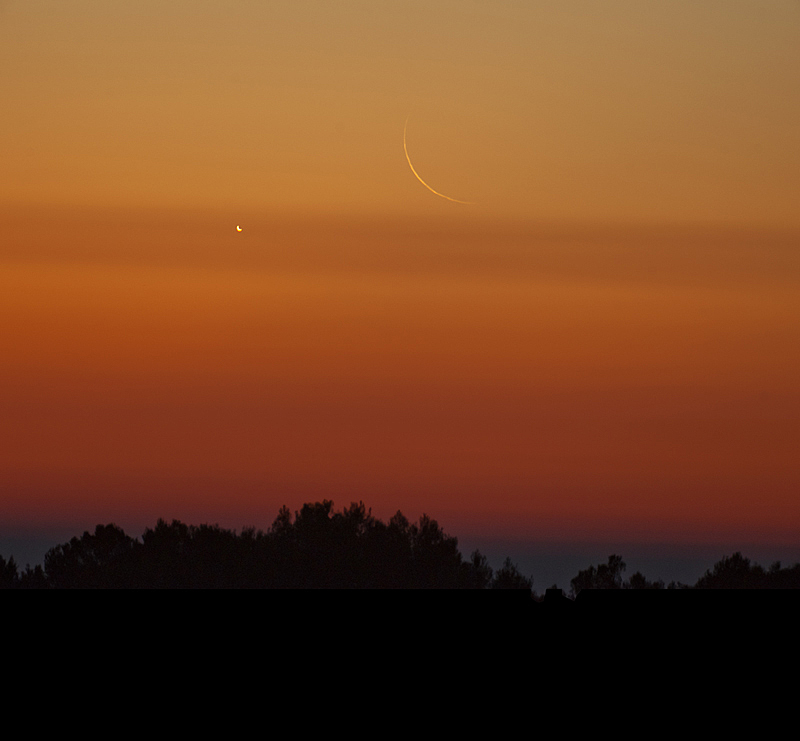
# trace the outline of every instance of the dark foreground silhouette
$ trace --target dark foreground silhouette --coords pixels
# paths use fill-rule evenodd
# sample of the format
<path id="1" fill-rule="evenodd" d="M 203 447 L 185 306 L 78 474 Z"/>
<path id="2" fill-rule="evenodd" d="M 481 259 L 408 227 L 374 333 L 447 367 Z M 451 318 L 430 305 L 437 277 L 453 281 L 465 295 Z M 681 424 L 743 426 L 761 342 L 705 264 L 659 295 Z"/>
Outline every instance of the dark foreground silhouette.
<path id="1" fill-rule="evenodd" d="M 399 511 L 386 523 L 372 516 L 361 501 L 337 513 L 330 500 L 306 504 L 294 515 L 284 506 L 267 532 L 245 529 L 239 533 L 212 525 L 190 526 L 174 519 L 170 524 L 162 520 L 136 540 L 114 524 L 102 525 L 46 552 L 43 567 L 19 570 L 13 558 L 0 558 L 0 588 L 288 588 L 343 589 L 347 588 L 388 589 L 507 589 L 532 591 L 533 579 L 523 575 L 508 557 L 497 572 L 488 565 L 486 557 L 476 550 L 467 560 L 459 552 L 457 538 L 445 534 L 437 522 L 425 515 L 412 525 Z M 693 586 L 706 589 L 800 589 L 800 563 L 785 569 L 778 562 L 766 570 L 737 553 L 720 561 Z M 607 563 L 589 567 L 571 580 L 571 596 L 576 599 L 583 590 L 636 589 L 665 589 L 663 581 L 650 582 L 639 571 L 623 582 L 625 565 L 620 556 L 611 555 Z M 547 590 L 544 602 L 569 601 L 559 589 Z M 686 588 L 690 586 L 673 582 L 666 589 Z"/>
<path id="2" fill-rule="evenodd" d="M 730 556 L 723 558 L 710 569 L 692 586 L 672 581 L 666 589 L 800 589 L 800 564 L 782 568 L 780 562 L 775 562 L 766 570 L 743 556 L 739 551 Z M 586 589 L 631 589 L 642 590 L 665 589 L 664 581 L 648 581 L 641 572 L 637 572 L 624 582 L 622 576 L 626 566 L 619 555 L 610 555 L 607 563 L 581 571 L 571 581 L 571 591 L 573 598 Z"/>
<path id="3" fill-rule="evenodd" d="M 532 580 L 523 576 L 509 558 L 497 573 L 488 565 L 486 557 L 476 550 L 467 561 L 459 553 L 457 539 L 446 534 L 436 521 L 424 515 L 413 525 L 399 511 L 387 524 L 372 516 L 361 502 L 339 512 L 334 511 L 331 500 L 304 505 L 294 516 L 283 506 L 268 532 L 246 529 L 239 533 L 212 525 L 190 526 L 176 520 L 170 523 L 161 520 L 138 541 L 113 524 L 97 526 L 93 535 L 88 532 L 46 552 L 44 566 L 19 573 L 12 557 L 8 562 L 0 557 L 0 586 L 27 588 L 371 588 L 523 589 L 531 591 Z"/>

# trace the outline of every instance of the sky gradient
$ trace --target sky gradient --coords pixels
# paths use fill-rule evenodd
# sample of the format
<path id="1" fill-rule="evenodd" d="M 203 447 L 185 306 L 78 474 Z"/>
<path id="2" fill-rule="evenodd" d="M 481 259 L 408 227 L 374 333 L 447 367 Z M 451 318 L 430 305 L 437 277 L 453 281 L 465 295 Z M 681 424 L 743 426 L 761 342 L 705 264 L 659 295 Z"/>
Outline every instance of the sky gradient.
<path id="1" fill-rule="evenodd" d="M 11 0 L 0 4 L 0 151 L 0 554 L 18 533 L 65 527 L 68 535 L 111 521 L 137 534 L 158 517 L 267 528 L 281 507 L 330 497 L 339 507 L 361 499 L 380 517 L 428 513 L 461 539 L 682 546 L 756 544 L 784 549 L 785 560 L 800 560 L 800 135 L 800 2 L 756 0 L 560 2 L 240 2 Z M 430 187 L 473 206 L 440 199 L 413 177 L 402 146 L 406 119 L 409 158 Z"/>

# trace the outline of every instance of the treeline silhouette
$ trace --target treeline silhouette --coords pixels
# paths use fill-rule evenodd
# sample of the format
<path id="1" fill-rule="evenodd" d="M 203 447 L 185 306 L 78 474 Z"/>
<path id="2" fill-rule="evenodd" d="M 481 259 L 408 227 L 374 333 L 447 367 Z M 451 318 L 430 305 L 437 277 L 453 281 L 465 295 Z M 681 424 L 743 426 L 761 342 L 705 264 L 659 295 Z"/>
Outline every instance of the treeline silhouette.
<path id="1" fill-rule="evenodd" d="M 574 598 L 584 589 L 741 589 L 800 589 L 800 563 L 789 567 L 782 567 L 779 560 L 766 569 L 744 557 L 739 551 L 730 556 L 724 557 L 711 568 L 692 586 L 674 581 L 666 585 L 662 580 L 650 581 L 640 572 L 636 572 L 627 580 L 622 581 L 626 565 L 619 555 L 613 554 L 608 558 L 608 562 L 579 572 L 571 581 L 571 594 Z"/>
<path id="2" fill-rule="evenodd" d="M 160 519 L 154 528 L 147 528 L 140 539 L 132 538 L 114 524 L 101 525 L 47 551 L 43 565 L 20 570 L 14 560 L 0 557 L 0 588 L 44 589 L 51 588 L 258 588 L 512 589 L 532 591 L 533 579 L 523 575 L 509 557 L 497 572 L 490 567 L 485 556 L 476 550 L 466 560 L 459 551 L 457 538 L 447 535 L 435 520 L 424 515 L 413 524 L 399 511 L 386 523 L 374 517 L 361 501 L 337 513 L 331 500 L 305 504 L 294 515 L 284 506 L 267 532 L 248 528 L 239 533 L 212 525 L 191 526 L 174 519 L 170 524 Z M 676 582 L 650 581 L 639 571 L 624 581 L 625 564 L 620 556 L 611 554 L 607 563 L 588 567 L 571 580 L 571 597 L 586 589 L 800 589 L 800 563 L 783 569 L 778 561 L 766 570 L 738 553 L 722 559 L 703 575 L 693 587 Z"/>
<path id="3" fill-rule="evenodd" d="M 239 533 L 212 525 L 190 526 L 174 519 L 170 524 L 160 519 L 154 528 L 146 530 L 140 540 L 132 538 L 116 525 L 98 525 L 95 530 L 48 550 L 42 566 L 19 572 L 12 557 L 8 562 L 0 557 L 0 587 L 27 588 L 366 588 L 531 589 L 532 580 L 523 576 L 509 558 L 497 573 L 488 565 L 486 557 L 476 550 L 467 561 L 459 552 L 457 538 L 447 535 L 435 520 L 425 515 L 412 525 L 399 510 L 386 524 L 372 515 L 361 502 L 336 513 L 330 500 L 306 504 L 293 516 L 284 505 L 268 532 L 246 529 Z"/>

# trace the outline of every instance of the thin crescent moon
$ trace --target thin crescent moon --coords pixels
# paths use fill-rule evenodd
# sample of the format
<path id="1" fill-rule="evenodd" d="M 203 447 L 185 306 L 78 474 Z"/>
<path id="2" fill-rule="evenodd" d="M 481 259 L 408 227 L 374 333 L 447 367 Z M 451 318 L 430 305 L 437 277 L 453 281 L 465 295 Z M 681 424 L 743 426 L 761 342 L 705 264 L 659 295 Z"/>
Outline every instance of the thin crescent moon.
<path id="1" fill-rule="evenodd" d="M 404 128 L 403 139 L 403 143 L 405 155 L 411 170 L 415 177 L 429 190 L 438 196 L 453 202 L 464 204 L 473 204 L 473 202 L 464 201 L 452 198 L 435 190 L 424 181 L 415 170 L 409 156 L 406 143 L 407 125 L 410 115 L 406 120 Z"/>

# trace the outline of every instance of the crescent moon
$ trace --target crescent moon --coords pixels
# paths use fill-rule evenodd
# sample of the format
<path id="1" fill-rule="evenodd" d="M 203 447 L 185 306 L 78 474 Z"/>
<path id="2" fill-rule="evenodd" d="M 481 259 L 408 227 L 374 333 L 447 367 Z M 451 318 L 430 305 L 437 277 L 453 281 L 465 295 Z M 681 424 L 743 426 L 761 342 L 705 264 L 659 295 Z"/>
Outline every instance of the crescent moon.
<path id="1" fill-rule="evenodd" d="M 414 168 L 413 164 L 411 162 L 407 149 L 406 139 L 407 129 L 407 125 L 410 115 L 406 120 L 403 135 L 403 143 L 405 155 L 411 170 L 415 177 L 429 190 L 438 196 L 450 201 L 463 204 L 473 204 L 474 202 L 463 201 L 450 197 L 435 190 L 423 180 Z"/>
<path id="2" fill-rule="evenodd" d="M 236 228 L 237 232 L 241 232 L 242 230 L 242 228 L 241 227 L 237 225 Z"/>

